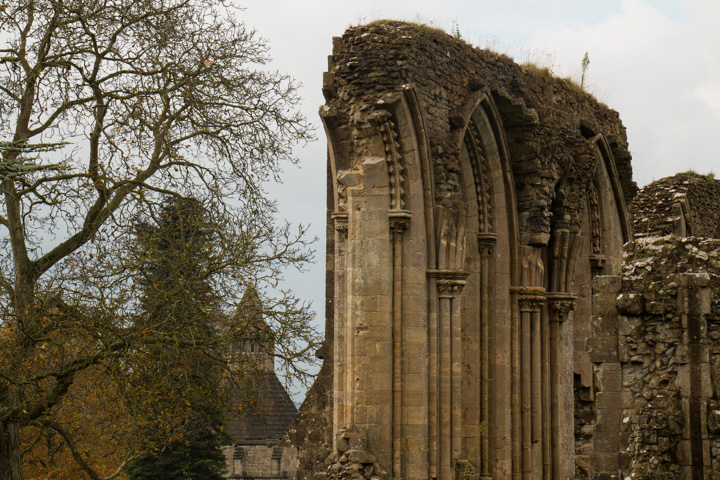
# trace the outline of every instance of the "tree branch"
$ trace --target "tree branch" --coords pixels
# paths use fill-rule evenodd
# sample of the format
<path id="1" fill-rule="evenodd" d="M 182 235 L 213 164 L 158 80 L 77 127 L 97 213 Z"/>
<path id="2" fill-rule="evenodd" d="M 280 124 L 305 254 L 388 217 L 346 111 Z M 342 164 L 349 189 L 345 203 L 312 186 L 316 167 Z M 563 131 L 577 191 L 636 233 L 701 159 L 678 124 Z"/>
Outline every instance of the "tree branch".
<path id="1" fill-rule="evenodd" d="M 70 450 L 74 460 L 92 480 L 113 480 L 119 476 L 127 463 L 136 456 L 129 454 L 114 473 L 106 477 L 101 476 L 89 466 L 78 449 L 71 434 L 58 423 L 47 419 L 37 420 L 38 424 L 51 429 L 58 433 L 63 439 Z"/>

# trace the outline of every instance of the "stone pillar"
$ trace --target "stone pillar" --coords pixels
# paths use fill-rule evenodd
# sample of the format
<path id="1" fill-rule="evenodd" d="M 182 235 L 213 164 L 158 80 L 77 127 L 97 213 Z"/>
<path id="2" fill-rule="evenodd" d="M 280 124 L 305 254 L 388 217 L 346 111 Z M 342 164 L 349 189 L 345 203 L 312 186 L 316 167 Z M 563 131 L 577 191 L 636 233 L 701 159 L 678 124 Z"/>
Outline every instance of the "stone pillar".
<path id="1" fill-rule="evenodd" d="M 429 273 L 428 280 L 429 300 L 428 327 L 428 440 L 429 474 L 430 480 L 438 478 L 440 461 L 439 456 L 439 427 L 440 423 L 439 394 L 440 389 L 439 380 L 439 366 L 440 362 L 439 347 L 440 330 L 439 319 L 439 306 L 437 278 Z"/>
<path id="2" fill-rule="evenodd" d="M 479 356 L 478 360 L 480 367 L 479 409 L 480 415 L 480 480 L 491 480 L 489 435 L 490 423 L 490 395 L 489 391 L 490 385 L 490 313 L 491 309 L 490 286 L 491 279 L 490 274 L 493 270 L 492 261 L 492 254 L 497 239 L 496 235 L 489 233 L 478 234 L 478 246 L 480 262 L 480 304 Z"/>
<path id="3" fill-rule="evenodd" d="M 542 384 L 541 331 L 541 309 L 545 300 L 544 289 L 540 287 L 525 287 L 519 296 L 520 328 L 520 407 L 522 480 L 532 480 L 541 478 L 541 461 L 542 421 L 541 388 Z"/>
<path id="4" fill-rule="evenodd" d="M 403 235 L 409 223 L 411 216 L 410 212 L 403 210 L 392 210 L 388 213 L 393 242 L 393 287 L 392 310 L 393 360 L 393 451 L 393 460 L 392 475 L 394 479 L 404 478 L 402 461 L 403 457 L 403 447 L 402 443 L 403 431 L 403 346 L 402 298 L 403 288 L 402 282 L 403 274 L 403 267 L 402 260 L 403 256 L 402 245 Z"/>
<path id="5" fill-rule="evenodd" d="M 569 414 L 566 410 L 566 399 L 568 395 L 573 396 L 572 387 L 565 373 L 565 357 L 569 353 L 564 351 L 564 329 L 568 328 L 566 322 L 571 311 L 575 309 L 576 301 L 575 295 L 562 292 L 547 292 L 548 318 L 547 326 L 548 330 L 548 356 L 547 381 L 543 383 L 547 386 L 547 408 L 549 415 L 547 442 L 546 477 L 555 480 L 564 480 L 574 478 L 574 473 L 566 468 L 564 459 L 573 453 L 574 442 L 566 437 L 565 420 Z"/>
<path id="6" fill-rule="evenodd" d="M 442 479 L 452 479 L 455 462 L 460 459 L 462 434 L 462 342 L 461 296 L 467 272 L 435 271 L 429 273 L 435 280 L 437 287 L 437 342 L 436 352 L 437 366 L 437 392 L 436 434 L 437 441 L 436 446 L 437 476 Z"/>
<path id="7" fill-rule="evenodd" d="M 617 479 L 619 473 L 620 433 L 624 400 L 622 392 L 622 373 L 619 355 L 618 336 L 618 294 L 621 289 L 621 276 L 596 276 L 593 281 L 593 296 L 592 337 L 588 341 L 587 348 L 590 360 L 594 363 L 598 386 L 596 397 L 596 421 L 593 439 L 593 453 L 589 460 L 591 471 L 591 478 L 595 480 L 608 480 Z M 626 298 L 625 302 L 633 302 L 635 298 Z"/>
<path id="8" fill-rule="evenodd" d="M 679 278 L 678 299 L 678 311 L 683 326 L 682 348 L 686 362 L 678 367 L 678 373 L 681 389 L 681 403 L 684 417 L 683 436 L 678 445 L 678 460 L 681 470 L 681 479 L 686 480 L 697 480 L 709 478 L 710 472 L 710 454 L 707 425 L 707 404 L 713 395 L 710 371 L 706 315 L 711 313 L 712 292 L 708 286 L 709 278 L 708 274 L 680 274 Z"/>
<path id="9" fill-rule="evenodd" d="M 333 451 L 337 451 L 337 432 L 351 423 L 347 415 L 346 407 L 347 383 L 345 375 L 347 369 L 348 353 L 346 339 L 348 334 L 345 314 L 346 280 L 345 272 L 346 264 L 348 217 L 347 212 L 340 211 L 334 213 L 332 217 L 335 223 L 336 236 L 335 247 L 335 265 L 334 269 L 336 273 L 334 297 L 334 327 L 334 334 L 333 343 L 335 351 L 333 357 L 334 366 L 333 377 Z"/>
<path id="10" fill-rule="evenodd" d="M 514 443 L 513 468 L 513 478 L 525 480 L 534 480 L 542 478 L 543 473 L 542 440 L 542 361 L 542 308 L 545 301 L 544 268 L 541 248 L 527 246 L 523 248 L 521 264 L 521 285 L 511 289 L 518 303 L 517 327 L 515 327 L 517 339 L 513 347 L 515 364 L 513 375 L 513 439 Z"/>
<path id="11" fill-rule="evenodd" d="M 394 362 L 393 355 L 393 241 L 389 225 L 388 210 L 389 186 L 387 164 L 384 158 L 368 158 L 360 167 L 349 172 L 340 179 L 347 187 L 348 236 L 345 260 L 345 301 L 344 312 L 346 361 L 345 368 L 345 405 L 346 430 L 367 436 L 367 449 L 375 455 L 378 464 L 385 470 L 392 471 L 393 459 L 394 394 L 393 381 Z"/>

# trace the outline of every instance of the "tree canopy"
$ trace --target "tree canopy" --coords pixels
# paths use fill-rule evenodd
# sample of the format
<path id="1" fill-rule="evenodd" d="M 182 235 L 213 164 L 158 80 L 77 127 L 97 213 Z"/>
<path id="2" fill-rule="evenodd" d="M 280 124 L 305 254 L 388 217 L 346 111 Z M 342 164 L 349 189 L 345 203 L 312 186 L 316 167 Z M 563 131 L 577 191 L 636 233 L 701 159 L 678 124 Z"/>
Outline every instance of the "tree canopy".
<path id="1" fill-rule="evenodd" d="M 28 428 L 54 432 L 61 437 L 86 476 L 101 479 L 113 471 L 95 472 L 91 456 L 72 435 L 81 421 L 69 414 L 73 399 L 83 398 L 92 374 L 112 387 L 95 393 L 117 404 L 120 412 L 133 413 L 128 397 L 132 375 L 128 368 L 148 346 L 187 342 L 208 355 L 230 384 L 242 382 L 243 370 L 237 360 L 214 354 L 219 343 L 243 330 L 232 313 L 250 282 L 263 294 L 264 315 L 276 341 L 273 354 L 290 370 L 300 374 L 298 360 L 309 361 L 317 338 L 309 324 L 311 312 L 290 293 L 271 289 L 289 266 L 301 267 L 311 257 L 302 228 L 276 225 L 274 203 L 264 194 L 263 183 L 278 178 L 282 162 L 294 162 L 293 145 L 313 138 L 306 121 L 297 111 L 297 87 L 289 77 L 267 69 L 268 53 L 265 42 L 239 20 L 239 10 L 225 0 L 16 0 L 0 4 L 0 302 L 0 479 L 22 480 L 22 432 Z M 213 240 L 199 261 L 212 297 L 220 339 L 201 332 L 191 339 L 170 335 L 136 321 L 143 315 L 142 282 L 152 279 L 129 239 L 143 212 L 160 212 L 163 198 L 196 198 L 206 209 Z M 118 443 L 128 447 L 128 458 L 143 442 L 131 427 Z M 136 272 L 146 272 L 146 280 L 137 280 Z"/>
<path id="2" fill-rule="evenodd" d="M 140 328 L 173 338 L 170 342 L 142 346 L 126 364 L 132 392 L 130 404 L 146 445 L 163 444 L 163 440 L 175 438 L 161 449 L 154 448 L 131 461 L 126 470 L 130 480 L 163 479 L 223 480 L 226 467 L 221 445 L 232 444 L 232 439 L 224 433 L 226 412 L 234 396 L 223 394 L 226 389 L 220 374 L 225 370 L 213 368 L 219 358 L 230 355 L 235 342 L 221 342 L 224 331 L 217 329 L 223 314 L 218 308 L 218 300 L 209 284 L 214 272 L 206 269 L 215 229 L 208 220 L 206 211 L 198 201 L 192 198 L 170 198 L 152 220 L 138 223 L 132 243 L 135 249 L 141 309 L 134 322 Z M 196 348 L 195 340 L 208 343 L 206 348 Z"/>

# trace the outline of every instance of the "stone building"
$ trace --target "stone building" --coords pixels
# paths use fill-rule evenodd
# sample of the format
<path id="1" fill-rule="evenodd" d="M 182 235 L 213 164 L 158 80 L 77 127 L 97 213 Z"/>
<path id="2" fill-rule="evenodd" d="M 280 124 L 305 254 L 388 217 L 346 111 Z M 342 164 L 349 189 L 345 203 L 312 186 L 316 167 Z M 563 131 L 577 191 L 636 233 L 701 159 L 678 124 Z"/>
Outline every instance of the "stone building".
<path id="1" fill-rule="evenodd" d="M 680 237 L 695 236 L 709 238 L 720 238 L 720 181 L 715 180 L 711 175 L 702 175 L 692 172 L 687 172 L 653 182 L 641 189 L 634 200 L 635 224 L 635 236 L 641 237 L 673 234 Z"/>
<path id="2" fill-rule="evenodd" d="M 227 461 L 227 476 L 232 479 L 259 480 L 289 480 L 294 478 L 297 467 L 297 449 L 287 439 L 288 430 L 297 410 L 290 397 L 275 373 L 272 352 L 273 344 L 271 331 L 263 319 L 261 303 L 254 287 L 250 286 L 244 296 L 238 314 L 243 321 L 237 323 L 247 325 L 247 329 L 238 335 L 237 347 L 241 357 L 248 366 L 248 370 L 258 372 L 246 380 L 240 404 L 244 406 L 243 411 L 229 416 L 227 428 L 227 432 L 234 440 L 233 445 L 225 446 L 224 450 Z"/>
<path id="3" fill-rule="evenodd" d="M 595 399 L 575 405 L 582 413 L 576 427 L 582 438 L 576 459 L 578 465 L 577 478 L 597 478 L 598 464 L 605 464 L 604 472 L 636 480 L 720 479 L 720 239 L 720 181 L 690 172 L 652 182 L 640 191 L 634 202 L 636 240 L 626 245 L 624 263 L 617 275 L 598 277 L 594 286 L 592 333 L 586 347 L 594 367 L 597 385 Z"/>
<path id="4" fill-rule="evenodd" d="M 327 102 L 320 111 L 328 138 L 327 340 L 322 350 L 324 366 L 296 422 L 296 440 L 301 452 L 300 478 L 308 478 L 330 458 L 332 476 L 362 464 L 364 475 L 409 479 L 470 477 L 488 479 L 565 479 L 575 477 L 575 393 L 593 396 L 593 365 L 584 347 L 591 333 L 592 278 L 620 268 L 623 243 L 631 239 L 632 227 L 628 204 L 636 192 L 624 130 L 618 116 L 573 85 L 534 68 L 522 68 L 506 57 L 474 48 L 441 32 L 391 21 L 351 29 L 335 40 L 323 89 Z"/>
<path id="5" fill-rule="evenodd" d="M 718 402 L 720 335 L 712 292 L 718 278 L 707 271 L 720 266 L 717 241 L 658 239 L 657 234 L 717 236 L 720 206 L 717 183 L 689 174 L 650 185 L 637 197 L 635 222 L 630 207 L 636 192 L 624 128 L 618 115 L 571 83 L 533 66 L 520 67 L 505 56 L 477 49 L 439 31 L 403 23 L 382 21 L 351 29 L 335 40 L 323 86 L 326 103 L 320 110 L 328 141 L 326 340 L 319 353 L 324 365 L 292 427 L 291 436 L 299 451 L 298 479 L 419 479 L 538 480 L 649 478 L 687 479 L 720 478 L 715 466 L 720 449 Z M 634 227 L 642 238 L 630 244 L 623 264 L 623 245 L 634 239 Z"/>

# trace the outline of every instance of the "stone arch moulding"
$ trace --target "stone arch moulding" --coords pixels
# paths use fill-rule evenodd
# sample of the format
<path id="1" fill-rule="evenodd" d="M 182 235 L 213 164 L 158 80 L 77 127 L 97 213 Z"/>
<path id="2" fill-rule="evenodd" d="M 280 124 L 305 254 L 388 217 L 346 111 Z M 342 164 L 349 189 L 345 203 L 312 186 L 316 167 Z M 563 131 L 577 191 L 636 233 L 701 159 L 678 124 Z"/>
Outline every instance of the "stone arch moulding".
<path id="1" fill-rule="evenodd" d="M 494 148 L 492 155 L 496 165 L 492 165 L 490 169 L 501 175 L 502 189 L 506 210 L 505 214 L 508 224 L 508 237 L 511 243 L 511 252 L 513 265 L 517 265 L 519 242 L 517 210 L 515 206 L 515 192 L 513 176 L 508 148 L 501 116 L 498 109 L 493 100 L 491 91 L 488 87 L 484 87 L 471 93 L 469 97 L 461 108 L 454 114 L 462 119 L 459 123 L 462 127 L 453 129 L 452 133 L 455 137 L 455 142 L 461 150 L 469 129 L 474 125 L 483 127 L 481 134 L 482 139 Z M 517 283 L 517 268 L 512 272 L 513 278 L 513 285 Z"/>
<path id="2" fill-rule="evenodd" d="M 595 161 L 595 167 L 588 191 L 586 209 L 584 216 L 584 229 L 590 233 L 589 243 L 583 246 L 574 279 L 578 296 L 573 321 L 573 371 L 576 418 L 566 420 L 581 432 L 586 425 L 591 427 L 593 447 L 592 455 L 580 454 L 575 461 L 587 465 L 591 474 L 600 477 L 617 474 L 618 460 L 608 461 L 613 458 L 617 459 L 617 453 L 620 449 L 620 438 L 617 434 L 622 420 L 621 402 L 617 402 L 618 386 L 622 383 L 619 364 L 600 372 L 596 368 L 595 360 L 586 347 L 588 339 L 592 338 L 591 319 L 593 312 L 592 283 L 596 275 L 611 275 L 621 266 L 623 244 L 632 239 L 632 227 L 617 171 L 613 155 L 604 135 L 600 133 L 593 136 L 588 135 Z M 591 441 L 581 436 L 575 439 L 577 451 L 582 451 L 582 444 Z M 586 408 L 593 401 L 591 409 Z M 576 412 L 586 412 L 579 416 Z"/>
<path id="3" fill-rule="evenodd" d="M 590 139 L 597 162 L 594 182 L 598 175 L 598 169 L 601 161 L 606 173 L 612 190 L 613 196 L 611 200 L 615 202 L 614 209 L 619 216 L 623 242 L 631 241 L 632 237 L 632 220 L 629 216 L 628 210 L 612 152 L 603 134 L 598 134 Z"/>
<path id="4" fill-rule="evenodd" d="M 428 460 L 418 452 L 427 452 L 427 362 L 427 291 L 425 287 L 427 270 L 435 266 L 434 221 L 434 185 L 428 150 L 429 140 L 423 113 L 412 85 L 405 85 L 396 91 L 382 95 L 368 112 L 350 121 L 335 114 L 329 106 L 320 109 L 328 140 L 329 179 L 332 184 L 329 221 L 335 228 L 331 247 L 332 259 L 327 278 L 332 278 L 333 334 L 333 396 L 332 417 L 334 449 L 343 441 L 349 441 L 357 449 L 361 443 L 374 456 L 379 466 L 398 478 L 421 478 L 428 467 Z"/>
<path id="5" fill-rule="evenodd" d="M 672 207 L 673 218 L 673 233 L 677 236 L 681 237 L 696 236 L 696 229 L 694 220 L 694 216 L 691 209 L 686 195 L 678 198 Z"/>
<path id="6" fill-rule="evenodd" d="M 483 479 L 509 477 L 512 470 L 512 421 L 510 411 L 513 369 L 510 354 L 516 314 L 509 288 L 518 283 L 518 223 L 513 179 L 503 125 L 489 88 L 482 88 L 471 93 L 462 107 L 451 115 L 451 134 L 459 153 L 463 212 L 456 228 L 457 244 L 462 244 L 462 259 L 443 258 L 446 213 L 438 206 L 435 222 L 439 253 L 435 272 L 429 272 L 430 318 L 430 371 L 429 448 L 431 477 L 452 478 L 454 471 L 474 471 Z M 459 289 L 449 294 L 448 285 L 459 285 Z"/>

